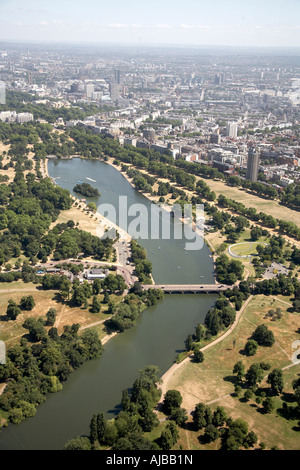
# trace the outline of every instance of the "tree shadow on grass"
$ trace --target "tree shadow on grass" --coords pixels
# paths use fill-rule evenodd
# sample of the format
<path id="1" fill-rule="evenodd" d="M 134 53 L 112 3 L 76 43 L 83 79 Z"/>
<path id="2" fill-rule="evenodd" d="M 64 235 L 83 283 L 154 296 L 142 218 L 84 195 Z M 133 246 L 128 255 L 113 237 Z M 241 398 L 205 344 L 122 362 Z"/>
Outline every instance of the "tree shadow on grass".
<path id="1" fill-rule="evenodd" d="M 295 403 L 296 399 L 295 400 L 295 395 L 292 393 L 283 392 L 281 397 L 282 401 L 286 402 L 287 403 Z"/>
<path id="2" fill-rule="evenodd" d="M 226 382 L 229 382 L 233 384 L 236 384 L 237 383 L 237 379 L 236 376 L 232 375 L 233 376 L 228 375 L 230 376 L 226 376 L 222 379 Z"/>
<path id="3" fill-rule="evenodd" d="M 297 411 L 297 407 L 289 406 L 283 406 L 282 408 L 278 408 L 277 411 L 278 415 L 285 419 L 289 421 L 292 420 L 299 420 L 299 417 Z"/>

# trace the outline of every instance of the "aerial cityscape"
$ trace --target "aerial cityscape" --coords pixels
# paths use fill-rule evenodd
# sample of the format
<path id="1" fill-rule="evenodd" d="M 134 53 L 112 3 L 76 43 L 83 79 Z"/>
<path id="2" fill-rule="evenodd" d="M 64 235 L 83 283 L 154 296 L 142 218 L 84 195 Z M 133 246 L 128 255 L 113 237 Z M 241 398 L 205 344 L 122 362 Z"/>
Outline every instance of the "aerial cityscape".
<path id="1" fill-rule="evenodd" d="M 153 2 L 152 9 L 140 11 L 135 0 L 129 1 L 126 12 L 121 3 L 103 6 L 93 0 L 82 3 L 65 1 L 63 7 L 55 0 L 43 10 L 38 2 L 17 0 L 0 5 L 3 22 L 0 34 L 0 450 L 101 450 L 105 465 L 196 465 L 199 450 L 300 450 L 300 50 L 297 1 L 287 0 L 285 8 L 280 1 L 253 2 L 251 13 L 235 0 L 210 6 L 189 0 L 185 10 L 177 1 Z M 150 451 L 150 458 L 143 460 L 143 451 Z"/>

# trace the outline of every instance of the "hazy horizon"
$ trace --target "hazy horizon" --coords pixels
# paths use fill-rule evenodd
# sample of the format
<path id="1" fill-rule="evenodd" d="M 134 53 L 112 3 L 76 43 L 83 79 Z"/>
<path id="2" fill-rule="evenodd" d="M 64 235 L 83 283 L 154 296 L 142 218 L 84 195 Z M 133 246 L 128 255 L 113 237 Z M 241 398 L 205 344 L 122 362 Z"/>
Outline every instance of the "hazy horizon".
<path id="1" fill-rule="evenodd" d="M 23 0 L 0 0 L 0 14 L 1 20 L 0 41 L 19 43 L 91 43 L 116 45 L 121 44 L 149 46 L 206 47 L 281 48 L 297 48 L 300 43 L 300 28 L 298 20 L 300 16 L 300 2 L 296 0 L 263 0 L 254 0 L 250 3 L 233 0 L 215 0 L 212 4 L 202 0 L 186 0 L 183 4 L 182 0 L 153 0 L 149 3 L 140 4 L 139 0 L 128 0 L 124 3 L 119 0 L 110 3 L 93 0 L 83 2 L 67 0 L 62 1 L 54 0 L 50 2 L 34 0 L 26 0 L 26 7 Z"/>

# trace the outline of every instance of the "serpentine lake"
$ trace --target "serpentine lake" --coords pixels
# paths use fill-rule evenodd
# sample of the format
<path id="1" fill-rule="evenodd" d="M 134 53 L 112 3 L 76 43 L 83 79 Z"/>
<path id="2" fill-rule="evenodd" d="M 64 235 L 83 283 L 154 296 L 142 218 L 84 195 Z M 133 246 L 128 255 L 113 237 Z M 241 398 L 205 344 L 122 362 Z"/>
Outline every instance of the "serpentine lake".
<path id="1" fill-rule="evenodd" d="M 120 403 L 122 391 L 131 386 L 138 375 L 138 371 L 148 364 L 158 365 L 162 375 L 171 367 L 178 353 L 184 349 L 184 341 L 198 323 L 203 322 L 207 312 L 215 303 L 217 295 L 182 295 L 168 295 L 155 306 L 144 311 L 133 328 L 112 338 L 105 346 L 101 358 L 87 363 L 72 374 L 64 385 L 62 391 L 48 396 L 46 402 L 39 406 L 35 417 L 26 420 L 19 425 L 10 425 L 0 433 L 0 449 L 56 450 L 61 449 L 68 440 L 79 435 L 88 434 L 90 418 L 101 410 L 110 419 L 120 411 Z M 153 264 L 153 277 L 157 284 L 214 284 L 213 260 L 206 244 L 200 250 L 192 251 L 185 249 L 186 238 L 179 240 L 172 236 L 170 240 L 166 240 L 158 235 L 157 239 L 142 239 L 138 241 L 147 249 L 148 258 Z M 112 204 L 117 210 L 119 203 L 119 196 L 128 196 L 128 206 L 135 204 L 143 204 L 148 210 L 150 216 L 152 203 L 143 195 L 134 189 L 122 174 L 111 166 L 101 161 L 77 159 L 48 161 L 48 173 L 62 187 L 68 189 L 74 196 L 73 188 L 78 181 L 87 182 L 99 190 L 102 195 L 98 198 L 87 198 L 87 202 L 95 202 L 98 206 L 102 204 Z M 173 235 L 173 224 L 182 223 L 170 217 L 171 233 Z"/>

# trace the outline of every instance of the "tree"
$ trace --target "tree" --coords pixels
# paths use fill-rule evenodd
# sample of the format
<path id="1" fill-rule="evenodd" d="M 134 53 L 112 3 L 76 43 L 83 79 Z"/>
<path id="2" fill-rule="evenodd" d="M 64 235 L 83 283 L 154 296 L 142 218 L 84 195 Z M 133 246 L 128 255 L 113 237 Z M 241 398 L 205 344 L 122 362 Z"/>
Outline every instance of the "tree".
<path id="1" fill-rule="evenodd" d="M 173 414 L 172 415 L 172 420 L 179 426 L 183 427 L 188 419 L 188 416 L 186 410 L 182 408 L 177 408 Z"/>
<path id="2" fill-rule="evenodd" d="M 273 399 L 271 397 L 267 397 L 262 403 L 264 412 L 270 414 L 275 409 L 275 405 Z"/>
<path id="3" fill-rule="evenodd" d="M 50 308 L 46 315 L 47 320 L 46 321 L 46 325 L 49 326 L 54 326 L 56 320 L 57 312 L 54 308 Z"/>
<path id="4" fill-rule="evenodd" d="M 245 348 L 245 352 L 247 356 L 254 356 L 256 353 L 258 349 L 258 343 L 254 340 L 250 340 L 246 343 Z"/>
<path id="5" fill-rule="evenodd" d="M 92 202 L 88 204 L 87 207 L 91 212 L 96 213 L 97 211 L 97 207 L 95 203 L 93 202 Z"/>
<path id="6" fill-rule="evenodd" d="M 249 389 L 247 389 L 244 394 L 244 397 L 246 401 L 249 401 L 253 396 L 253 392 Z"/>
<path id="7" fill-rule="evenodd" d="M 94 414 L 92 417 L 90 424 L 90 440 L 93 445 L 98 439 L 97 422 L 97 415 Z"/>
<path id="8" fill-rule="evenodd" d="M 10 300 L 9 299 L 6 313 L 9 320 L 16 320 L 18 316 L 21 312 L 20 308 L 17 305 L 13 300 Z"/>
<path id="9" fill-rule="evenodd" d="M 195 341 L 200 342 L 204 339 L 206 332 L 206 328 L 202 323 L 198 324 L 195 330 L 194 339 Z"/>
<path id="10" fill-rule="evenodd" d="M 269 330 L 267 326 L 263 324 L 257 327 L 252 336 L 252 340 L 253 338 L 260 346 L 271 347 L 275 342 L 275 340 L 273 332 Z"/>
<path id="11" fill-rule="evenodd" d="M 169 429 L 165 429 L 164 431 L 163 429 L 160 439 L 160 445 L 163 450 L 170 450 L 173 446 L 173 438 L 170 430 Z"/>
<path id="12" fill-rule="evenodd" d="M 204 355 L 202 351 L 201 352 L 200 348 L 196 348 L 194 351 L 194 358 L 195 362 L 200 363 L 202 363 L 204 360 Z"/>
<path id="13" fill-rule="evenodd" d="M 256 434 L 252 431 L 250 431 L 247 436 L 245 442 L 249 447 L 254 447 L 257 442 L 258 442 L 258 438 Z"/>
<path id="14" fill-rule="evenodd" d="M 91 450 L 91 444 L 88 438 L 86 437 L 76 437 L 76 438 L 69 440 L 66 444 L 63 450 L 80 451 L 87 451 Z"/>
<path id="15" fill-rule="evenodd" d="M 283 378 L 283 374 L 281 370 L 279 369 L 274 369 L 268 376 L 267 383 L 271 385 L 272 392 L 276 395 L 278 395 L 283 392 L 284 385 Z"/>
<path id="16" fill-rule="evenodd" d="M 222 407 L 218 406 L 216 410 L 214 411 L 213 415 L 212 424 L 216 427 L 220 427 L 224 425 L 228 418 L 225 409 Z"/>
<path id="17" fill-rule="evenodd" d="M 165 395 L 163 403 L 164 412 L 168 415 L 169 415 L 173 414 L 176 409 L 180 408 L 180 407 L 182 403 L 182 397 L 179 391 L 175 390 L 169 390 Z"/>
<path id="18" fill-rule="evenodd" d="M 145 432 L 150 432 L 159 424 L 159 420 L 157 416 L 150 407 L 147 407 L 143 412 L 143 417 L 141 421 L 140 422 L 142 429 Z"/>
<path id="19" fill-rule="evenodd" d="M 240 381 L 242 380 L 245 374 L 245 369 L 244 365 L 242 361 L 238 361 L 234 366 L 233 370 L 233 374 L 237 374 L 237 380 Z"/>
<path id="20" fill-rule="evenodd" d="M 212 424 L 212 420 L 213 418 L 212 413 L 209 407 L 202 403 L 200 403 L 196 405 L 195 410 L 193 416 L 193 420 L 195 428 L 197 431 L 202 429 L 209 425 L 210 424 Z"/>
<path id="21" fill-rule="evenodd" d="M 104 443 L 107 427 L 107 421 L 104 417 L 104 414 L 100 412 L 99 412 L 97 416 L 97 436 L 99 443 Z"/>
<path id="22" fill-rule="evenodd" d="M 20 308 L 21 310 L 30 311 L 35 307 L 35 302 L 33 297 L 31 296 L 29 296 L 25 297 L 25 296 L 21 298 L 20 304 Z"/>
<path id="23" fill-rule="evenodd" d="M 204 439 L 205 439 L 207 443 L 210 443 L 215 441 L 219 436 L 219 432 L 217 428 L 213 425 L 208 425 L 205 429 Z"/>
<path id="24" fill-rule="evenodd" d="M 193 340 L 193 336 L 190 334 L 189 334 L 186 339 L 185 342 L 185 347 L 187 351 L 191 351 L 192 350 L 192 346 L 194 341 Z"/>
<path id="25" fill-rule="evenodd" d="M 29 333 L 31 337 L 32 341 L 40 341 L 46 337 L 46 331 L 42 323 L 34 318 L 31 317 L 26 320 L 22 326 L 24 328 L 29 330 Z"/>
<path id="26" fill-rule="evenodd" d="M 122 397 L 121 404 L 124 411 L 128 411 L 130 404 L 130 400 L 128 392 L 128 390 L 124 390 L 122 393 Z"/>
<path id="27" fill-rule="evenodd" d="M 245 377 L 250 386 L 255 386 L 256 384 L 261 382 L 263 378 L 263 371 L 261 368 L 260 364 L 252 364 L 248 370 Z"/>
<path id="28" fill-rule="evenodd" d="M 93 301 L 91 311 L 93 313 L 99 313 L 101 310 L 101 303 L 99 299 L 98 299 L 96 295 L 94 296 L 93 297 Z"/>

